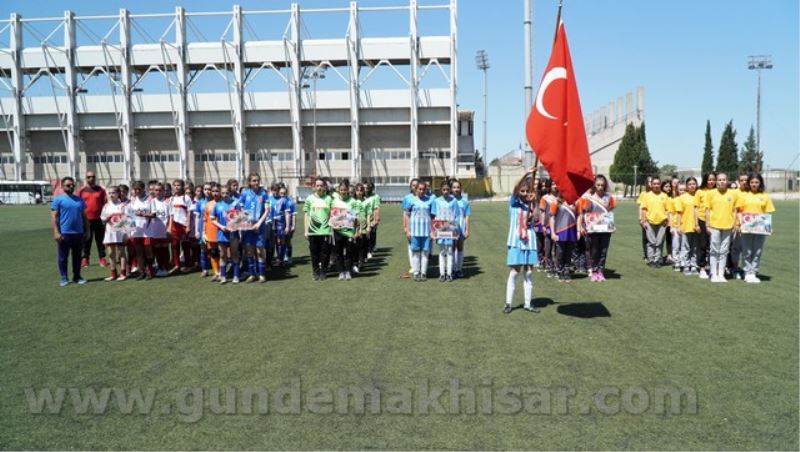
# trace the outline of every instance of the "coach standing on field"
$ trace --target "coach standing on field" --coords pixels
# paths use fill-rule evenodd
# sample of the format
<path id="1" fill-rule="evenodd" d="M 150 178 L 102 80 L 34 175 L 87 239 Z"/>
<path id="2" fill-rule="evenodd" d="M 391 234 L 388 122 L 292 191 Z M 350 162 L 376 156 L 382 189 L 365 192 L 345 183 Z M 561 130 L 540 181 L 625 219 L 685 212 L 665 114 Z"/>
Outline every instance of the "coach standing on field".
<path id="1" fill-rule="evenodd" d="M 78 192 L 78 196 L 85 202 L 85 212 L 89 222 L 88 237 L 83 246 L 83 258 L 81 262 L 81 267 L 88 267 L 92 242 L 92 235 L 97 246 L 101 266 L 104 267 L 107 265 L 103 243 L 105 232 L 105 226 L 100 217 L 103 207 L 107 202 L 108 198 L 105 189 L 96 184 L 96 176 L 94 172 L 88 171 L 86 174 L 86 183 Z"/>
<path id="2" fill-rule="evenodd" d="M 86 282 L 80 275 L 81 267 L 80 254 L 82 250 L 84 241 L 88 238 L 88 221 L 85 210 L 85 202 L 79 197 L 74 195 L 75 185 L 74 179 L 70 177 L 64 177 L 61 182 L 63 193 L 53 199 L 51 210 L 51 220 L 58 253 L 58 265 L 61 278 L 60 285 L 63 287 L 69 284 L 67 268 L 67 261 L 70 254 L 72 259 L 73 275 L 73 283 L 82 284 Z"/>

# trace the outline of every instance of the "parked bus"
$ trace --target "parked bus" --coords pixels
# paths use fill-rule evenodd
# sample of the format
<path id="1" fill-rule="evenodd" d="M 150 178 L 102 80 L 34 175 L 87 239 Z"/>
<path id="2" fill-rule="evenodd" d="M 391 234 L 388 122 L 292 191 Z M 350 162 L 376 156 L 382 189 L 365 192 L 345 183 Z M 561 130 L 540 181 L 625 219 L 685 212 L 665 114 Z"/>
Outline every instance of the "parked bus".
<path id="1" fill-rule="evenodd" d="M 47 181 L 0 181 L 0 204 L 27 204 L 48 203 L 52 201 L 53 193 L 51 182 Z"/>

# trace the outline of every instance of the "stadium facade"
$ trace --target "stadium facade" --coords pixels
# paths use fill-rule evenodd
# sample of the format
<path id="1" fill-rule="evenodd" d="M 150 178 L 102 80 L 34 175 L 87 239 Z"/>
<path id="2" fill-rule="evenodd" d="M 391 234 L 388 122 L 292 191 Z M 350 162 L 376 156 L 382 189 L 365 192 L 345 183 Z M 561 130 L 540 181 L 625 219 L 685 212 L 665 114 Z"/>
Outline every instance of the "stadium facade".
<path id="1" fill-rule="evenodd" d="M 303 185 L 312 176 L 359 179 L 372 178 L 380 185 L 403 184 L 414 176 L 475 175 L 471 115 L 462 115 L 464 127 L 460 127 L 457 109 L 457 0 L 438 5 L 419 5 L 413 0 L 400 6 L 363 7 L 354 2 L 343 8 L 305 9 L 294 3 L 289 10 L 246 11 L 238 6 L 227 12 L 189 12 L 180 7 L 168 14 L 136 14 L 123 9 L 117 15 L 80 17 L 69 11 L 59 18 L 23 18 L 16 14 L 0 24 L 0 135 L 0 180 L 46 180 L 93 171 L 107 184 L 139 179 L 187 178 L 195 181 L 241 179 L 250 172 L 258 172 L 268 181 L 281 179 L 293 186 Z M 362 33 L 362 23 L 374 14 L 391 14 L 408 25 L 408 35 L 370 37 Z M 311 39 L 306 17 L 342 15 L 347 26 L 340 37 Z M 219 40 L 189 39 L 203 34 L 201 19 L 215 17 L 228 24 Z M 438 34 L 424 35 L 418 32 L 419 15 L 432 13 L 445 17 Z M 216 73 L 224 80 L 219 92 L 195 91 L 195 84 L 202 75 Z M 377 71 L 390 76 L 397 85 L 370 89 L 368 82 Z M 276 90 L 259 90 L 254 80 L 267 75 L 279 84 Z M 105 80 L 107 92 L 99 94 L 85 88 L 95 79 Z M 316 89 L 324 76 L 341 82 L 339 89 Z M 277 18 L 286 28 L 261 26 L 258 21 Z M 163 81 L 163 90 L 141 89 L 154 79 Z M 440 84 L 427 89 L 424 83 L 435 72 Z M 274 28 L 280 32 L 269 40 L 256 37 Z M 32 95 L 32 86 L 45 84 L 45 94 Z M 167 24 L 162 31 L 147 22 Z"/>

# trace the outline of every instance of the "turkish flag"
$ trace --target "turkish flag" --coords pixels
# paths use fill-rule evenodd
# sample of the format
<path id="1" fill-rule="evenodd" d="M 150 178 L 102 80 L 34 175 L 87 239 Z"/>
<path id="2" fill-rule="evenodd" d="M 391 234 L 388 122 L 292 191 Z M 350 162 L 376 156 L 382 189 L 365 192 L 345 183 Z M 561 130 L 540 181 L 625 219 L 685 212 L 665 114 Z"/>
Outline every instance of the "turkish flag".
<path id="1" fill-rule="evenodd" d="M 526 134 L 528 142 L 568 203 L 573 203 L 587 190 L 592 187 L 594 177 L 588 150 L 588 146 L 575 76 L 571 60 L 565 29 L 562 21 L 559 26 L 550 59 L 543 77 L 535 102 L 527 119 Z"/>

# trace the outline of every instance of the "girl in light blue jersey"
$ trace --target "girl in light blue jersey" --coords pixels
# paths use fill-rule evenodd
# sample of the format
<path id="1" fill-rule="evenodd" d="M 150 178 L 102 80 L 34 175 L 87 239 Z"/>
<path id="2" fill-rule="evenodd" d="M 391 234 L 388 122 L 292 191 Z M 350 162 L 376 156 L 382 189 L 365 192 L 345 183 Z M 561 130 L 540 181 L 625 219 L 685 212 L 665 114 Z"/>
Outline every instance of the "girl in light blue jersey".
<path id="1" fill-rule="evenodd" d="M 407 201 L 404 211 L 404 218 L 405 234 L 410 245 L 412 273 L 416 282 L 423 282 L 427 280 L 427 275 L 428 259 L 431 248 L 431 200 L 425 196 L 426 187 L 424 183 L 419 183 L 416 187 L 415 195 Z"/>
<path id="2" fill-rule="evenodd" d="M 504 313 L 509 314 L 512 310 L 512 303 L 514 296 L 517 275 L 522 271 L 524 275 L 524 309 L 529 312 L 539 312 L 531 305 L 533 293 L 533 269 L 538 263 L 535 227 L 536 222 L 534 205 L 535 201 L 534 168 L 530 168 L 515 185 L 514 191 L 509 200 L 509 216 L 510 220 L 507 244 L 507 264 L 510 268 L 507 283 Z"/>
<path id="3" fill-rule="evenodd" d="M 470 223 L 471 209 L 467 194 L 462 192 L 462 186 L 460 181 L 454 179 L 451 183 L 451 188 L 453 196 L 458 201 L 459 209 L 459 215 L 457 221 L 459 228 L 459 238 L 455 244 L 454 257 L 454 275 L 458 278 L 463 278 L 464 246 L 466 241 L 470 235 Z"/>
<path id="4" fill-rule="evenodd" d="M 441 196 L 432 199 L 431 204 L 431 215 L 438 224 L 444 224 L 441 229 L 431 231 L 432 238 L 437 240 L 436 242 L 439 247 L 439 262 L 440 282 L 451 282 L 453 279 L 453 252 L 454 246 L 458 238 L 458 229 L 457 220 L 460 215 L 460 210 L 458 202 L 450 193 L 450 182 L 446 180 L 441 183 Z M 454 237 L 446 237 L 445 234 L 455 234 Z M 446 223 L 439 223 L 441 221 Z"/>

